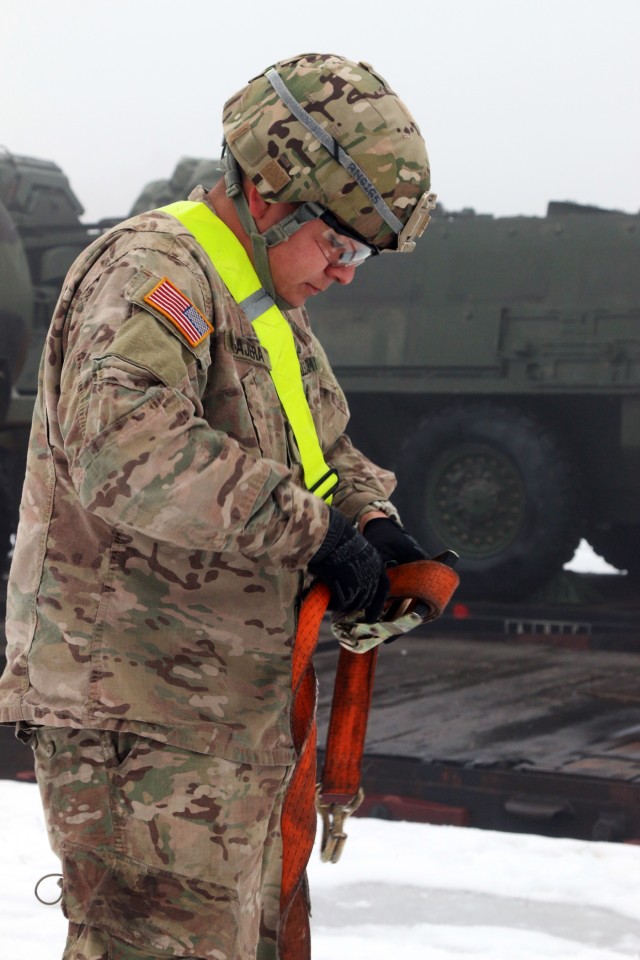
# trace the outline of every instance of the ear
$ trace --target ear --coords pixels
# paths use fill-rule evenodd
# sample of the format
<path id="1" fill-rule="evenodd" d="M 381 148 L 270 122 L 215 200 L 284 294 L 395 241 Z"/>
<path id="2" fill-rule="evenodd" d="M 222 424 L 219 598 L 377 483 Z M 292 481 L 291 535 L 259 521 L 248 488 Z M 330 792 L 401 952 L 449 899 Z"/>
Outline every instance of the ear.
<path id="1" fill-rule="evenodd" d="M 247 200 L 250 212 L 252 216 L 256 221 L 262 218 L 268 210 L 270 205 L 265 201 L 259 192 L 255 184 L 251 183 L 248 190 Z"/>

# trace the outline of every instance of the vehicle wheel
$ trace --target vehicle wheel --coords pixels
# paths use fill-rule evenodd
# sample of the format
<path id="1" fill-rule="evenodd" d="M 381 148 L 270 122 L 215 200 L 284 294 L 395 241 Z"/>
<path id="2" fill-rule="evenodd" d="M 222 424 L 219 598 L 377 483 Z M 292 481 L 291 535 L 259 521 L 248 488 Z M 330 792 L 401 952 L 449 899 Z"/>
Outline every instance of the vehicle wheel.
<path id="1" fill-rule="evenodd" d="M 580 539 L 583 519 L 582 500 L 570 461 L 559 441 L 543 424 L 528 414 L 491 402 L 446 408 L 423 420 L 403 446 L 398 471 L 402 518 L 406 526 L 432 555 L 448 547 L 461 555 L 456 568 L 461 576 L 460 596 L 472 598 L 520 597 L 551 578 L 571 558 Z"/>
<path id="2" fill-rule="evenodd" d="M 607 530 L 598 529 L 590 531 L 588 535 L 589 542 L 595 551 L 602 556 L 611 564 L 620 570 L 625 570 L 632 575 L 640 575 L 640 550 L 638 546 L 638 538 L 640 531 L 638 526 L 621 524 L 612 526 Z"/>

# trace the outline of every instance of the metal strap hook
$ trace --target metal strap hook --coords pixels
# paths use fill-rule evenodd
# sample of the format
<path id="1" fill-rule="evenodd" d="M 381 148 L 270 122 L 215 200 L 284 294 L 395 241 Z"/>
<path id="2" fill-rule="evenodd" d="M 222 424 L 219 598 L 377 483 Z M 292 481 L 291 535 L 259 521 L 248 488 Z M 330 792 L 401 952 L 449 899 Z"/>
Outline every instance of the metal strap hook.
<path id="1" fill-rule="evenodd" d="M 318 784 L 316 788 L 316 808 L 322 819 L 323 828 L 320 854 L 322 862 L 337 863 L 343 851 L 347 838 L 344 828 L 346 821 L 360 806 L 364 799 L 364 792 L 361 786 L 357 794 L 346 803 L 328 802 L 323 801 L 321 795 L 322 784 Z"/>

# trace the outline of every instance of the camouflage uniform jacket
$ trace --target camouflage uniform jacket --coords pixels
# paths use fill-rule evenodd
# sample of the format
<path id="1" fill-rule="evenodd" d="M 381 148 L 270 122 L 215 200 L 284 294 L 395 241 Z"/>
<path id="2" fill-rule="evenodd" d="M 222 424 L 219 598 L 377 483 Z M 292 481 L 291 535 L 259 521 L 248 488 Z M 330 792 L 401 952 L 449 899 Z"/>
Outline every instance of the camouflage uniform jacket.
<path id="1" fill-rule="evenodd" d="M 293 759 L 290 725 L 290 656 L 306 565 L 327 532 L 328 507 L 304 488 L 296 445 L 271 381 L 268 358 L 243 312 L 235 304 L 201 247 L 175 219 L 154 211 L 124 222 L 98 238 L 70 268 L 44 348 L 16 546 L 8 588 L 7 667 L 0 683 L 0 720 L 133 731 L 197 751 L 243 762 L 288 763 Z M 346 402 L 303 310 L 288 314 L 299 353 L 304 385 L 325 457 L 341 478 L 333 503 L 354 521 L 373 501 L 387 498 L 394 486 L 393 475 L 372 465 L 343 434 L 348 418 Z M 142 299 L 165 276 L 213 323 L 215 333 L 194 348 L 165 316 Z"/>

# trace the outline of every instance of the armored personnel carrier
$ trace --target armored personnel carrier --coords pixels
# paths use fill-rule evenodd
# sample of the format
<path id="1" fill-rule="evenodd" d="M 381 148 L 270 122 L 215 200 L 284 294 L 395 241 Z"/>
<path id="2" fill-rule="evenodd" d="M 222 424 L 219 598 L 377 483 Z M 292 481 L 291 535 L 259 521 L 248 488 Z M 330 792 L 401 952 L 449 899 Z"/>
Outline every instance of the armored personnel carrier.
<path id="1" fill-rule="evenodd" d="M 24 443 L 9 424 L 13 417 L 9 417 L 12 384 L 16 382 L 25 363 L 33 320 L 34 294 L 26 253 L 5 205 L 0 200 L 0 489 L 0 558 L 0 572 L 9 546 L 9 538 L 14 528 L 18 491 L 21 485 L 21 474 L 24 467 Z"/>
<path id="2" fill-rule="evenodd" d="M 100 229 L 83 224 L 80 219 L 83 209 L 63 172 L 55 163 L 30 157 L 17 156 L 0 147 L 0 504 L 0 571 L 5 567 L 10 535 L 15 529 L 24 468 L 28 435 L 37 383 L 38 368 L 46 331 L 65 275 L 70 263 Z"/>
<path id="3" fill-rule="evenodd" d="M 471 597 L 518 599 L 554 578 L 583 536 L 615 566 L 640 571 L 636 545 L 640 524 L 640 287 L 640 216 L 552 201 L 545 217 L 496 218 L 467 211 L 452 214 L 439 207 L 414 255 L 408 257 L 380 256 L 369 261 L 353 286 L 332 288 L 309 304 L 312 320 L 348 397 L 352 415 L 350 435 L 373 458 L 396 469 L 399 480 L 396 501 L 407 526 L 434 554 L 446 546 L 459 552 L 463 594 Z M 20 282 L 0 302 L 3 317 L 14 315 L 11 340 L 3 340 L 3 389 L 14 383 L 13 399 L 4 417 L 3 449 L 16 452 L 9 474 L 16 487 L 44 332 L 66 267 L 101 225 L 82 225 L 82 209 L 61 170 L 49 162 L 0 154 L 0 197 L 8 211 L 0 257 L 0 274 L 10 270 L 9 257 L 20 263 Z M 211 187 L 219 175 L 217 160 L 184 158 L 169 179 L 148 183 L 130 212 L 134 213 L 186 197 L 196 183 Z"/>
<path id="4" fill-rule="evenodd" d="M 639 571 L 640 478 L 640 216 L 566 203 L 549 203 L 546 217 L 496 217 L 439 211 L 412 257 L 381 256 L 367 264 L 360 284 L 330 290 L 311 305 L 315 325 L 350 401 L 353 440 L 381 461 L 394 463 L 399 481 L 397 503 L 408 526 L 434 553 L 446 546 L 457 551 L 464 593 L 476 597 L 522 597 L 552 577 L 571 558 L 582 536 L 616 567 Z"/>

